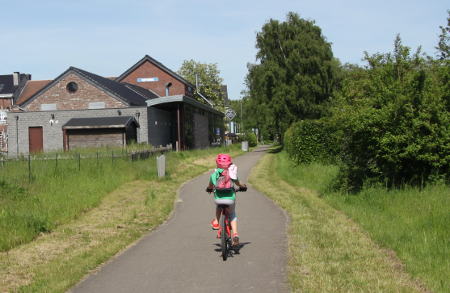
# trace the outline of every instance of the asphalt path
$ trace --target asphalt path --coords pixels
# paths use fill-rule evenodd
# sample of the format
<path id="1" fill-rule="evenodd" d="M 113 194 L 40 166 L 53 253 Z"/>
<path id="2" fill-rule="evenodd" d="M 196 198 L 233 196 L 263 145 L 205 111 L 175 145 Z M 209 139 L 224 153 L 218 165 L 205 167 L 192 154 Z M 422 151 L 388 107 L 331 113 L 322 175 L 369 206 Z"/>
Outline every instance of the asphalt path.
<path id="1" fill-rule="evenodd" d="M 286 226 L 288 221 L 285 213 L 270 200 L 250 186 L 247 192 L 238 192 L 236 209 L 241 246 L 240 252 L 223 261 L 220 252 L 220 240 L 216 238 L 216 232 L 211 230 L 210 222 L 216 212 L 212 196 L 204 191 L 207 184 L 210 171 L 184 184 L 180 189 L 174 213 L 167 222 L 102 267 L 98 272 L 88 277 L 73 288 L 70 292 L 234 292 L 288 292 L 286 272 L 287 252 Z M 238 167 L 238 174 L 241 181 L 246 182 L 251 169 L 267 149 L 263 147 L 238 157 L 233 160 Z"/>

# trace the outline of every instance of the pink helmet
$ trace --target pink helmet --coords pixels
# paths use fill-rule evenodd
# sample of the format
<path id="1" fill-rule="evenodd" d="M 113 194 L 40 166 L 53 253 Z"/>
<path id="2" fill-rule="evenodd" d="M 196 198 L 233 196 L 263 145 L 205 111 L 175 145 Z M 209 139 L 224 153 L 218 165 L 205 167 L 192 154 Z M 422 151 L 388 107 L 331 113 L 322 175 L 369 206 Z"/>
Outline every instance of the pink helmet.
<path id="1" fill-rule="evenodd" d="M 216 158 L 216 163 L 217 167 L 223 169 L 227 169 L 232 163 L 231 157 L 227 154 L 218 154 Z"/>

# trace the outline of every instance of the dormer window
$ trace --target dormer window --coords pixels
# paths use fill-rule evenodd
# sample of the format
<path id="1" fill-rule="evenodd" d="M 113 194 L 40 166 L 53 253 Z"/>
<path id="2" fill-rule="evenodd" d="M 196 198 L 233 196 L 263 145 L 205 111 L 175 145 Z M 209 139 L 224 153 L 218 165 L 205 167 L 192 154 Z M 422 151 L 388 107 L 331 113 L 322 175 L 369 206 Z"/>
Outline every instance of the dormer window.
<path id="1" fill-rule="evenodd" d="M 170 82 L 168 82 L 165 87 L 165 92 L 166 96 L 169 96 L 170 94 L 170 88 L 172 85 L 172 83 Z"/>
<path id="2" fill-rule="evenodd" d="M 69 82 L 66 87 L 66 90 L 70 93 L 75 93 L 78 89 L 78 84 L 75 82 Z"/>

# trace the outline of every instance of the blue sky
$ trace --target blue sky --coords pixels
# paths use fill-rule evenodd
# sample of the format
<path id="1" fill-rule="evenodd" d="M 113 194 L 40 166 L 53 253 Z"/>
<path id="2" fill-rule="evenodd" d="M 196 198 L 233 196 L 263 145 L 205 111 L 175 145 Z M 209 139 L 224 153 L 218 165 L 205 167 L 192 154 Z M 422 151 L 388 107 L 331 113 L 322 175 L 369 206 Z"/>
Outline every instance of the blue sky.
<path id="1" fill-rule="evenodd" d="M 240 98 L 248 62 L 255 63 L 255 35 L 270 18 L 284 20 L 288 11 L 297 12 L 303 18 L 315 21 L 332 46 L 334 54 L 343 63 L 360 63 L 364 51 L 371 53 L 391 51 L 396 34 L 400 34 L 404 44 L 415 49 L 420 45 L 427 54 L 434 55 L 439 33 L 439 26 L 446 24 L 447 11 L 450 7 L 449 1 L 433 0 L 385 1 L 345 0 L 339 1 L 251 0 L 247 1 L 195 0 L 191 1 L 175 0 L 126 0 L 122 1 L 108 0 L 64 0 L 16 1 L 0 0 L 0 74 L 9 74 L 15 71 L 31 73 L 34 80 L 55 78 L 71 65 L 104 76 L 117 76 L 148 54 L 176 72 L 184 60 L 191 59 L 204 63 L 217 63 L 223 79 L 228 88 L 230 99 Z"/>

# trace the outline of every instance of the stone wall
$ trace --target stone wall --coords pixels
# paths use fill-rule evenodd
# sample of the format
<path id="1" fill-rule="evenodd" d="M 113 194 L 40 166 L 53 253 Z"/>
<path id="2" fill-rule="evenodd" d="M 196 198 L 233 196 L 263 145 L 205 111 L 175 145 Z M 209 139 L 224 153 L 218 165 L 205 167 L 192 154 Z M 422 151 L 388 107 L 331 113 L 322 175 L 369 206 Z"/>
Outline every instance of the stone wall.
<path id="1" fill-rule="evenodd" d="M 35 126 L 43 126 L 43 136 L 44 152 L 56 150 L 63 150 L 63 133 L 62 126 L 66 124 L 70 119 L 75 118 L 104 117 L 110 117 L 119 116 L 119 109 L 122 116 L 133 116 L 141 126 L 137 130 L 137 142 L 143 142 L 147 143 L 149 141 L 147 107 L 130 107 L 132 108 L 110 109 L 82 110 L 68 111 L 43 111 L 31 112 L 9 113 L 8 118 L 8 157 L 15 157 L 22 154 L 28 154 L 29 150 L 28 128 Z M 54 119 L 51 118 L 53 113 Z"/>

